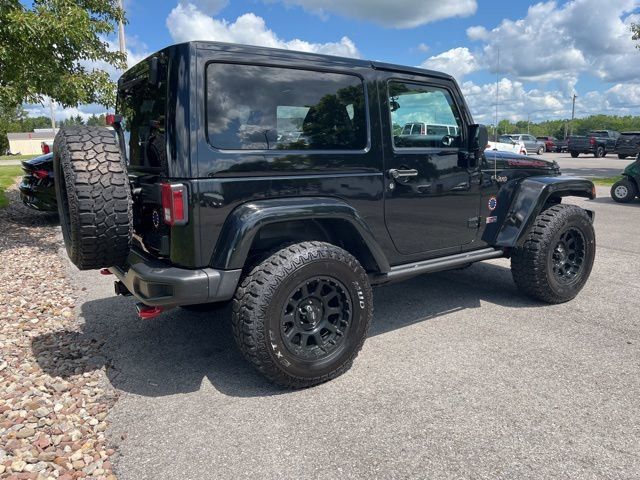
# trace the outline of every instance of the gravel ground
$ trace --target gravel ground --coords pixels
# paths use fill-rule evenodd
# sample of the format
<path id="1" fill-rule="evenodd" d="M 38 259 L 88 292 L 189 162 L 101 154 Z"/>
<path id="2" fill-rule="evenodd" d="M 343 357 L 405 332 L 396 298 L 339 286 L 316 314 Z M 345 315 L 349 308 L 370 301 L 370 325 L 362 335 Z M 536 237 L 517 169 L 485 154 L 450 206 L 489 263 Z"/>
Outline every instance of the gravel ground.
<path id="1" fill-rule="evenodd" d="M 75 308 L 78 298 L 67 278 L 64 265 L 59 254 L 60 235 L 56 216 L 33 211 L 21 205 L 15 187 L 9 191 L 11 205 L 0 211 L 0 251 L 3 255 L 0 270 L 0 438 L 0 477 L 4 479 L 49 479 L 68 480 L 77 478 L 114 479 L 110 459 L 114 452 L 105 441 L 105 431 L 108 425 L 107 412 L 116 400 L 116 392 L 106 378 L 103 367 L 105 361 L 100 355 L 100 345 L 94 338 L 80 337 Z"/>

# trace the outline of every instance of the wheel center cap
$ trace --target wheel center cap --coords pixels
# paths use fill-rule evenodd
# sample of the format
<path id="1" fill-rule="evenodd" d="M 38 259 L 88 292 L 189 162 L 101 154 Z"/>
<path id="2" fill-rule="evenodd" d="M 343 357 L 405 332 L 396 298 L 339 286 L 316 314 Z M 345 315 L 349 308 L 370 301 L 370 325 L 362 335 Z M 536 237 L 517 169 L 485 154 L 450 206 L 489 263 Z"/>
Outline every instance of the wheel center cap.
<path id="1" fill-rule="evenodd" d="M 297 307 L 298 319 L 302 328 L 309 330 L 315 328 L 322 318 L 322 307 L 319 301 L 315 299 L 306 299 Z"/>

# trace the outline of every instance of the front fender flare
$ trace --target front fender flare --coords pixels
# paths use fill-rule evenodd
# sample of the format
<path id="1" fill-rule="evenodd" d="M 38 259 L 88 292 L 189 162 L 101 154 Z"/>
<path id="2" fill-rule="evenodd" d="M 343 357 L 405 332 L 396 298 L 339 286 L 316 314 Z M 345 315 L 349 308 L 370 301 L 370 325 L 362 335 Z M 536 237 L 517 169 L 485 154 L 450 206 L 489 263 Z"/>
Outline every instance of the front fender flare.
<path id="1" fill-rule="evenodd" d="M 380 272 L 385 273 L 390 269 L 388 261 L 365 221 L 352 206 L 340 199 L 327 197 L 292 197 L 254 201 L 240 205 L 229 215 L 224 224 L 211 263 L 213 267 L 228 270 L 243 268 L 254 239 L 262 227 L 271 224 L 289 221 L 304 220 L 344 220 L 354 227 L 371 254 L 377 265 Z"/>
<path id="2" fill-rule="evenodd" d="M 524 238 L 535 218 L 544 208 L 550 200 L 568 196 L 582 197 L 591 199 L 595 198 L 595 187 L 591 181 L 581 178 L 573 177 L 554 176 L 550 177 L 529 177 L 510 186 L 513 192 L 509 192 L 510 188 L 501 193 L 505 196 L 512 198 L 508 208 L 502 212 L 495 228 L 486 230 L 483 239 L 489 244 L 500 247 L 517 247 L 523 242 Z M 593 219 L 593 212 L 589 214 Z"/>

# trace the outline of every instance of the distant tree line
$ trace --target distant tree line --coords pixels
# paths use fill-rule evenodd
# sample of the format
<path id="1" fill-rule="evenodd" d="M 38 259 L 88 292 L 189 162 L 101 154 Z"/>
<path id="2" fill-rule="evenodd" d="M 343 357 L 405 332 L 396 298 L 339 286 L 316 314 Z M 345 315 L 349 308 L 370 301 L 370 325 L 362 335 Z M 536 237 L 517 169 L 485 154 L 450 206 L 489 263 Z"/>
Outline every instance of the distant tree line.
<path id="1" fill-rule="evenodd" d="M 572 132 L 576 135 L 583 135 L 593 130 L 613 130 L 621 132 L 628 131 L 640 131 L 640 116 L 622 116 L 600 115 L 593 115 L 588 117 L 571 120 L 550 120 L 537 123 L 529 123 L 525 120 L 514 122 L 503 120 L 498 123 L 498 135 L 513 133 L 529 133 L 535 136 L 552 136 L 561 139 Z"/>

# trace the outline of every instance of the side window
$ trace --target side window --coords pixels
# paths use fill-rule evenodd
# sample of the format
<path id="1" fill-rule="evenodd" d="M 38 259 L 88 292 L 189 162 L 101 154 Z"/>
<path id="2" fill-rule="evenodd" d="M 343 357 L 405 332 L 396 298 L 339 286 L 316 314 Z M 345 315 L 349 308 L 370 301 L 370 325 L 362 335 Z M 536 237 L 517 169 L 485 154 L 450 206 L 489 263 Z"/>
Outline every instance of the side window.
<path id="1" fill-rule="evenodd" d="M 395 148 L 459 148 L 461 144 L 461 137 L 460 133 L 462 125 L 460 114 L 451 96 L 447 90 L 441 88 L 418 84 L 392 81 L 387 84 L 393 136 L 393 144 Z M 395 132 L 399 131 L 399 126 L 408 124 L 412 122 L 420 122 L 426 126 L 422 135 L 410 134 L 396 135 Z"/>
<path id="2" fill-rule="evenodd" d="M 361 150 L 367 146 L 367 128 L 364 87 L 361 78 L 352 75 L 264 66 L 211 63 L 206 68 L 207 110 L 207 131 L 210 144 L 221 149 L 282 150 Z"/>

